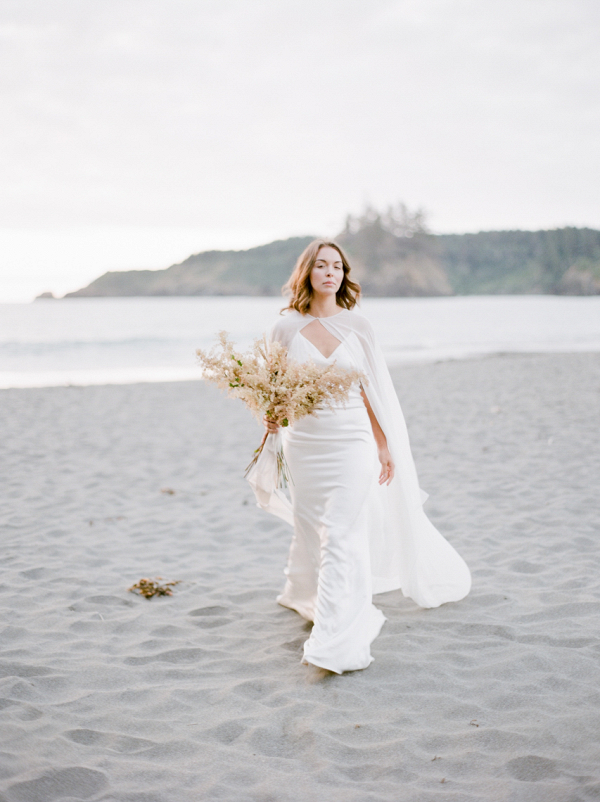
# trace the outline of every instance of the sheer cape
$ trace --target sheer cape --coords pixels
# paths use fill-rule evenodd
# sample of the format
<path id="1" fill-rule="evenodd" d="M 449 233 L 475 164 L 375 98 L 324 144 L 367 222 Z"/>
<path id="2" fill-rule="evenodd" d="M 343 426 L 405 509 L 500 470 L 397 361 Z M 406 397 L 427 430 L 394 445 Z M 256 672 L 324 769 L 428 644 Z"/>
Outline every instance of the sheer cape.
<path id="1" fill-rule="evenodd" d="M 389 486 L 375 486 L 369 497 L 369 546 L 374 594 L 399 589 L 420 606 L 427 608 L 462 599 L 470 591 L 471 579 L 469 569 L 464 561 L 427 518 L 422 506 L 428 495 L 420 489 L 410 446 L 405 420 L 381 349 L 376 340 L 370 322 L 358 311 L 343 310 L 334 316 L 317 319 L 331 334 L 346 345 L 358 369 L 364 372 L 368 380 L 364 389 L 376 417 L 385 435 L 395 467 L 395 476 Z M 263 453 L 248 477 L 260 507 L 282 518 L 293 526 L 293 513 L 290 502 L 281 490 L 276 489 L 276 453 L 281 441 L 279 434 L 268 436 Z M 270 331 L 270 340 L 277 340 L 288 348 L 300 330 L 317 318 L 287 310 Z"/>

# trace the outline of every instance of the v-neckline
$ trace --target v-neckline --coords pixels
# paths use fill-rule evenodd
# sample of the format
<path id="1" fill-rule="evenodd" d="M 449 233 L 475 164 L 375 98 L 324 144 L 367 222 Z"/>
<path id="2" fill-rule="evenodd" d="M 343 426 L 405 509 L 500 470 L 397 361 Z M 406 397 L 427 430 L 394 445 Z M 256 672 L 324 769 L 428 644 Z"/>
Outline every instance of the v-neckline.
<path id="1" fill-rule="evenodd" d="M 298 332 L 298 334 L 318 352 L 323 359 L 328 360 L 336 353 L 343 343 L 341 341 L 327 358 L 316 345 L 309 340 L 306 336 L 302 334 L 301 328 Z"/>

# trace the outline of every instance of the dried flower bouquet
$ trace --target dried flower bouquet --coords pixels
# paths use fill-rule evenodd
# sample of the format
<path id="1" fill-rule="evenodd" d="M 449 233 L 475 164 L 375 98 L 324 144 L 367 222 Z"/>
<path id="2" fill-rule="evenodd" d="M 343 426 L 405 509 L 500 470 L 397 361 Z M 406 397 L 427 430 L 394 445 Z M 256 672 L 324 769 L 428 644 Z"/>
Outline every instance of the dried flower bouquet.
<path id="1" fill-rule="evenodd" d="M 265 337 L 255 340 L 252 350 L 247 353 L 237 353 L 226 332 L 219 332 L 220 353 L 214 348 L 208 352 L 199 348 L 196 352 L 205 378 L 225 390 L 230 397 L 240 398 L 260 422 L 264 414 L 272 421 L 285 427 L 325 406 L 332 408 L 338 403 L 344 403 L 354 382 L 360 381 L 366 384 L 366 377 L 359 370 L 348 371 L 336 367 L 335 362 L 324 366 L 317 366 L 313 361 L 301 362 L 288 358 L 286 348 L 277 341 L 269 343 Z M 278 487 L 283 487 L 290 478 L 282 449 L 278 449 L 277 457 Z M 256 463 L 264 447 L 268 434 L 263 439 L 246 471 L 246 475 Z"/>

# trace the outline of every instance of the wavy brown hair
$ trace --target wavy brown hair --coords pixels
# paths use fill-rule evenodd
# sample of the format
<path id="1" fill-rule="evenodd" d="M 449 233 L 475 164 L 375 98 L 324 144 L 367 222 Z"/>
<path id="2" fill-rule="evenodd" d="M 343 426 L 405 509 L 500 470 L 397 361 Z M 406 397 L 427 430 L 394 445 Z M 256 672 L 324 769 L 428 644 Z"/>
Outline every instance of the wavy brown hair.
<path id="1" fill-rule="evenodd" d="M 339 253 L 343 266 L 344 276 L 341 284 L 336 294 L 336 303 L 343 308 L 351 309 L 356 305 L 361 293 L 361 285 L 350 279 L 351 266 L 341 247 L 336 242 L 318 239 L 310 243 L 297 260 L 295 267 L 289 279 L 282 289 L 283 293 L 291 295 L 286 309 L 294 309 L 303 314 L 307 314 L 313 294 L 313 290 L 310 280 L 311 272 L 317 260 L 319 251 L 323 247 L 331 247 Z"/>

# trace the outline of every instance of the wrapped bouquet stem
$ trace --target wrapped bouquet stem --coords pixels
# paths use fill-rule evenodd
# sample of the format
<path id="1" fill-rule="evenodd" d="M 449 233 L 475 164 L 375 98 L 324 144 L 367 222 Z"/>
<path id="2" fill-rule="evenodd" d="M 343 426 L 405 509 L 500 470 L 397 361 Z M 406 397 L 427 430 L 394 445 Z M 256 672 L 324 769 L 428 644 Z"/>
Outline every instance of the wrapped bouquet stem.
<path id="1" fill-rule="evenodd" d="M 347 400 L 350 388 L 357 381 L 367 382 L 362 372 L 339 369 L 334 363 L 322 366 L 311 362 L 300 362 L 288 358 L 286 348 L 278 341 L 268 342 L 265 337 L 257 339 L 249 353 L 238 353 L 226 332 L 219 332 L 219 345 L 208 351 L 198 349 L 197 353 L 204 377 L 226 391 L 229 396 L 241 399 L 259 421 L 265 415 L 276 424 L 285 427 L 325 406 L 332 407 Z M 285 487 L 286 483 L 292 481 L 283 453 L 281 429 L 275 434 L 265 434 L 246 470 L 246 475 L 258 496 L 257 488 L 273 481 L 277 489 Z"/>
<path id="2" fill-rule="evenodd" d="M 284 488 L 290 483 L 290 474 L 284 454 L 282 444 L 280 443 L 276 452 L 277 470 L 277 487 Z M 245 470 L 244 476 L 247 478 L 252 469 L 257 463 L 264 449 L 267 439 L 272 433 L 266 432 L 265 433 L 259 447 L 255 449 L 253 458 Z M 267 417 L 272 417 L 267 414 Z"/>

